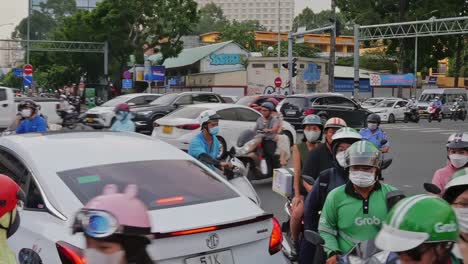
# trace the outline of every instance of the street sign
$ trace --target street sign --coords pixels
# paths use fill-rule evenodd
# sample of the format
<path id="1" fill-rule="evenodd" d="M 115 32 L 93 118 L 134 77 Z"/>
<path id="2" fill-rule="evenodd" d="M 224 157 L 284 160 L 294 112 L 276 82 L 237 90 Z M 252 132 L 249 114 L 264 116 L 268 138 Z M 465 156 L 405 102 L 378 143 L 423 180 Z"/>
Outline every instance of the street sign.
<path id="1" fill-rule="evenodd" d="M 18 78 L 22 78 L 23 76 L 23 69 L 19 68 L 14 68 L 14 77 Z"/>
<path id="2" fill-rule="evenodd" d="M 165 81 L 165 66 L 153 66 L 151 67 L 152 81 Z"/>
<path id="3" fill-rule="evenodd" d="M 129 71 L 125 71 L 123 74 L 123 78 L 126 79 L 132 79 L 132 73 Z"/>
<path id="4" fill-rule="evenodd" d="M 27 75 L 23 76 L 23 80 L 24 86 L 31 87 L 33 82 L 33 77 L 29 75 L 30 76 L 25 76 Z"/>
<path id="5" fill-rule="evenodd" d="M 280 77 L 276 77 L 278 78 L 275 78 L 274 83 L 276 88 L 280 88 L 282 85 L 282 79 Z"/>
<path id="6" fill-rule="evenodd" d="M 133 87 L 133 80 L 129 79 L 123 79 L 122 82 L 122 88 L 125 89 L 132 89 Z"/>
<path id="7" fill-rule="evenodd" d="M 428 84 L 432 85 L 436 85 L 437 84 L 437 80 L 438 80 L 437 76 L 430 76 L 428 82 Z"/>
<path id="8" fill-rule="evenodd" d="M 32 75 L 33 73 L 33 66 L 29 64 L 26 64 L 24 67 L 24 74 L 27 75 Z"/>

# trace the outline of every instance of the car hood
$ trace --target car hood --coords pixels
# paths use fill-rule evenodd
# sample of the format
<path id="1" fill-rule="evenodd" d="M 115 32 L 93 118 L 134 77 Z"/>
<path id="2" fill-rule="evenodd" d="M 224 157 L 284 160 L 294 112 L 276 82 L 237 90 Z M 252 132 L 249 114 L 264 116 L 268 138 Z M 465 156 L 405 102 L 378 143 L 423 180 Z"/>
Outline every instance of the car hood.
<path id="1" fill-rule="evenodd" d="M 99 114 L 112 112 L 114 109 L 114 107 L 109 107 L 99 106 L 88 110 L 86 113 L 93 114 Z"/>
<path id="2" fill-rule="evenodd" d="M 366 109 L 368 110 L 375 113 L 380 112 L 384 110 L 388 110 L 392 108 L 379 107 L 375 107 L 374 108 L 370 108 Z"/>
<path id="3" fill-rule="evenodd" d="M 197 124 L 200 122 L 196 119 L 180 118 L 161 118 L 156 121 L 156 123 L 160 125 L 171 126 L 183 125 L 190 124 Z"/>

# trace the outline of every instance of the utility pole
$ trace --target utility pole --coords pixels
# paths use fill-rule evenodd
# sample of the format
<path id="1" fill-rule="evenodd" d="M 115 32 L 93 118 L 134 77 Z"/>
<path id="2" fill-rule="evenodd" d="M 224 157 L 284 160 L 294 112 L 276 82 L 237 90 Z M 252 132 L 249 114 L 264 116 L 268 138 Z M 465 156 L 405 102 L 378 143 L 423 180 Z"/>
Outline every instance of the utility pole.
<path id="1" fill-rule="evenodd" d="M 281 7 L 281 0 L 278 0 L 278 75 L 280 78 L 281 74 L 281 32 L 280 28 L 281 22 L 280 18 L 281 10 L 280 5 Z"/>
<path id="2" fill-rule="evenodd" d="M 31 7 L 32 3 L 31 0 L 28 0 L 28 9 L 27 26 L 27 49 L 26 54 L 27 52 L 26 59 L 26 64 L 30 64 L 30 29 L 31 11 Z"/>
<path id="3" fill-rule="evenodd" d="M 333 21 L 334 27 L 330 32 L 330 48 L 329 69 L 329 92 L 335 92 L 334 81 L 335 58 L 336 42 L 336 35 L 337 31 L 336 26 L 336 4 L 335 0 L 331 0 L 331 6 L 332 18 L 331 18 Z"/>

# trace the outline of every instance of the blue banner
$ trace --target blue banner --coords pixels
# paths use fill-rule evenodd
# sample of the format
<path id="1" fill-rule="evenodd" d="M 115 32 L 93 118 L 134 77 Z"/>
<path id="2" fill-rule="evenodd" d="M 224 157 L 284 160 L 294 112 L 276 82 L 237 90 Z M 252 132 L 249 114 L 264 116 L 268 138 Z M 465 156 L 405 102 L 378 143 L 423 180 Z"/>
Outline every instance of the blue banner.
<path id="1" fill-rule="evenodd" d="M 370 77 L 370 82 L 372 86 L 388 87 L 403 86 L 411 86 L 413 85 L 415 80 L 414 75 L 415 74 L 394 74 L 396 75 L 388 74 L 383 75 L 375 74 L 371 74 Z"/>
<path id="2" fill-rule="evenodd" d="M 320 80 L 321 74 L 321 70 L 319 69 L 317 64 L 311 63 L 309 64 L 308 65 L 306 70 L 304 73 L 303 77 L 304 81 L 313 82 L 319 82 Z"/>
<path id="3" fill-rule="evenodd" d="M 133 80 L 129 79 L 123 79 L 122 82 L 122 88 L 125 89 L 132 89 L 133 87 Z"/>
<path id="4" fill-rule="evenodd" d="M 214 65 L 234 65 L 241 64 L 241 55 L 239 54 L 212 54 L 211 56 L 210 54 L 211 63 L 209 64 Z"/>
<path id="5" fill-rule="evenodd" d="M 352 79 L 335 79 L 335 91 L 338 92 L 354 92 L 354 80 Z M 370 81 L 366 79 L 361 79 L 359 85 L 359 91 L 362 92 L 371 92 L 371 90 Z"/>
<path id="6" fill-rule="evenodd" d="M 14 77 L 18 78 L 22 78 L 23 76 L 23 69 L 21 68 L 14 68 Z"/>

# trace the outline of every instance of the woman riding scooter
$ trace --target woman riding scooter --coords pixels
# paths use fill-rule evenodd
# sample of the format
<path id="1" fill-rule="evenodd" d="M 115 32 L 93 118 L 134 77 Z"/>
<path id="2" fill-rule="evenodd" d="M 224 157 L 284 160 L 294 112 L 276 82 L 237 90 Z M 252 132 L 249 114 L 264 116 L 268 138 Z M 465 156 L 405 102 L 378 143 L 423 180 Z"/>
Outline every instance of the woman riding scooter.
<path id="1" fill-rule="evenodd" d="M 115 116 L 116 120 L 112 126 L 111 129 L 112 131 L 127 132 L 135 132 L 135 125 L 132 120 L 132 115 L 130 111 L 129 105 L 125 103 L 124 103 L 117 105 L 114 110 L 115 112 Z"/>

